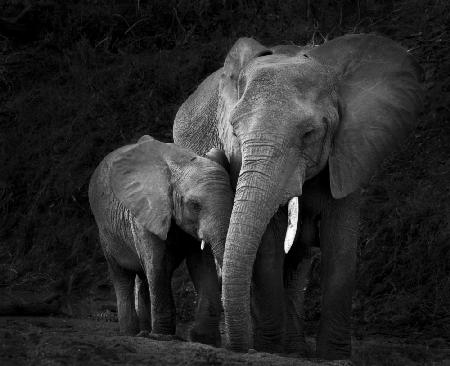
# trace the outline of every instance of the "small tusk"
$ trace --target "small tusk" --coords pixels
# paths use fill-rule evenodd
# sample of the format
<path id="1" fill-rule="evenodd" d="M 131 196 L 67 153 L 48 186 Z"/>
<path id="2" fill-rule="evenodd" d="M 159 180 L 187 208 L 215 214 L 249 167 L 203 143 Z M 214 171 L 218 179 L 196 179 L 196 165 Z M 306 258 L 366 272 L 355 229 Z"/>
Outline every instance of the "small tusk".
<path id="1" fill-rule="evenodd" d="M 219 279 L 221 282 L 222 276 L 222 271 L 220 266 L 219 263 L 216 258 L 214 258 L 216 267 L 216 271 Z"/>
<path id="2" fill-rule="evenodd" d="M 204 250 L 205 245 L 205 241 L 203 239 L 201 242 L 201 250 Z"/>
<path id="3" fill-rule="evenodd" d="M 298 221 L 299 209 L 299 204 L 298 197 L 293 197 L 288 204 L 288 225 L 284 243 L 284 247 L 285 253 L 288 253 L 292 246 L 296 235 Z"/>

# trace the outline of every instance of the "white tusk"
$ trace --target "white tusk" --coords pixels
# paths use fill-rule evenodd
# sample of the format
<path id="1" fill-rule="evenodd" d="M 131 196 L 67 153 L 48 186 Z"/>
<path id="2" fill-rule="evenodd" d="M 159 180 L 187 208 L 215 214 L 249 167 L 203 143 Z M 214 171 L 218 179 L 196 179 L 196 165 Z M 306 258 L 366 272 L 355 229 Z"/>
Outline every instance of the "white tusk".
<path id="1" fill-rule="evenodd" d="M 288 225 L 284 243 L 284 247 L 285 253 L 288 253 L 292 246 L 296 235 L 297 228 L 298 222 L 299 208 L 299 204 L 298 197 L 293 197 L 288 204 Z"/>
<path id="2" fill-rule="evenodd" d="M 219 279 L 221 282 L 222 276 L 222 271 L 220 266 L 216 258 L 214 258 L 216 267 L 216 271 Z"/>
<path id="3" fill-rule="evenodd" d="M 203 239 L 201 242 L 201 250 L 204 250 L 205 245 L 205 241 Z"/>

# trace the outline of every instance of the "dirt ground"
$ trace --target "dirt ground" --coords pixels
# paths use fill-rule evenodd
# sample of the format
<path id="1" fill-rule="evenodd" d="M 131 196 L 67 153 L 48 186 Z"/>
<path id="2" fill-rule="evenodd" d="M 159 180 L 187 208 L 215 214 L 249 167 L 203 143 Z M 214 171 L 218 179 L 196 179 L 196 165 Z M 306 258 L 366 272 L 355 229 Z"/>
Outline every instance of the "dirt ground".
<path id="1" fill-rule="evenodd" d="M 140 337 L 118 336 L 118 322 L 106 322 L 82 319 L 73 319 L 50 317 L 2 317 L 0 321 L 0 344 L 0 365 L 103 365 L 208 365 L 314 365 L 316 362 L 281 357 L 274 355 L 259 353 L 243 355 L 195 343 L 176 341 L 156 341 Z"/>
<path id="2" fill-rule="evenodd" d="M 263 353 L 238 354 L 222 348 L 215 348 L 201 344 L 184 341 L 157 341 L 142 337 L 120 336 L 117 320 L 115 300 L 111 289 L 106 288 L 89 296 L 64 298 L 54 293 L 45 291 L 36 292 L 31 289 L 12 289 L 0 288 L 0 366 L 27 365 L 174 365 L 349 365 L 405 365 L 441 365 L 450 366 L 450 349 L 445 339 L 435 338 L 425 341 L 419 341 L 407 334 L 402 335 L 397 338 L 378 334 L 364 336 L 356 329 L 353 344 L 352 362 L 346 361 L 329 362 L 315 359 L 302 359 Z M 188 332 L 192 322 L 178 320 L 177 325 L 177 335 L 182 339 L 188 339 Z M 308 337 L 307 340 L 312 350 L 316 346 L 312 337 Z M 176 312 L 181 313 L 180 305 Z M 308 328 L 315 328 L 310 323 Z"/>
<path id="3" fill-rule="evenodd" d="M 6 317 L 0 317 L 0 365 L 6 366 L 13 365 L 157 365 L 315 365 L 349 365 L 349 362 L 330 362 L 283 357 L 264 353 L 240 354 L 196 343 L 177 341 L 157 341 L 139 337 L 119 336 L 118 323 L 99 320 L 58 317 Z M 400 344 L 391 339 L 374 338 L 363 340 L 354 340 L 353 361 L 355 365 L 450 365 L 450 349 L 434 348 L 428 345 Z M 185 336 L 188 325 L 183 323 L 178 332 L 181 336 Z"/>

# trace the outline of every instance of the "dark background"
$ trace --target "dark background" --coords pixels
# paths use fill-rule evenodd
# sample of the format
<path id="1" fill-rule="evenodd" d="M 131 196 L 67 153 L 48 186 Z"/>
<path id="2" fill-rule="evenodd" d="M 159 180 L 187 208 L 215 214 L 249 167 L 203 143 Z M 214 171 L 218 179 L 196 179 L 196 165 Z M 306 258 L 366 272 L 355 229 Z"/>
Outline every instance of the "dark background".
<path id="1" fill-rule="evenodd" d="M 146 134 L 170 142 L 173 119 L 179 106 L 208 74 L 220 67 L 229 48 L 241 36 L 250 36 L 267 45 L 284 43 L 317 44 L 346 33 L 374 32 L 394 39 L 409 49 L 424 69 L 426 101 L 417 129 L 400 151 L 386 162 L 364 190 L 366 202 L 363 208 L 356 293 L 354 300 L 354 334 L 359 338 L 372 334 L 383 334 L 448 347 L 450 343 L 450 220 L 450 52 L 450 6 L 447 0 L 324 0 L 318 1 L 296 0 L 177 0 L 129 1 L 83 0 L 70 2 L 55 0 L 0 0 L 0 286 L 12 290 L 31 289 L 35 292 L 59 294 L 64 300 L 64 312 L 74 315 L 76 301 L 110 289 L 105 262 L 98 241 L 93 217 L 90 213 L 87 192 L 89 178 L 96 166 L 107 153 Z M 191 319 L 195 298 L 192 286 L 181 271 L 174 282 L 181 321 Z M 312 333 L 320 314 L 318 281 L 320 256 L 316 256 L 308 293 L 307 315 Z"/>

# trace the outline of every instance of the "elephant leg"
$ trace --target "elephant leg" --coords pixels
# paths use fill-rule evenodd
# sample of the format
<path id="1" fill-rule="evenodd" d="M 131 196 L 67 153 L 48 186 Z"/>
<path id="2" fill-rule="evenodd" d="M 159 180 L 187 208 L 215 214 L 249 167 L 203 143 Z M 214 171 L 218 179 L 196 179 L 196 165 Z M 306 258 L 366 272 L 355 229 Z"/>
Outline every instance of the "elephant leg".
<path id="1" fill-rule="evenodd" d="M 189 253 L 186 260 L 188 269 L 198 295 L 198 301 L 195 318 L 195 323 L 190 332 L 190 337 L 192 341 L 203 343 L 219 347 L 221 343 L 221 339 L 219 327 L 221 313 L 220 288 L 213 255 L 209 246 L 205 246 L 203 251 L 199 250 L 199 245 L 196 245 L 196 249 Z"/>
<path id="2" fill-rule="evenodd" d="M 305 340 L 305 333 L 304 329 L 305 323 L 305 313 L 304 306 L 305 292 L 308 284 L 311 264 L 311 256 L 309 253 L 304 255 L 301 259 L 294 259 L 290 257 L 291 252 L 286 256 L 285 267 L 285 297 L 287 317 L 286 328 L 286 336 L 284 352 L 289 353 L 294 353 L 303 356 L 309 356 L 311 351 Z M 292 247 L 291 251 L 295 249 Z"/>
<path id="3" fill-rule="evenodd" d="M 180 261 L 174 253 L 172 253 L 170 246 L 152 234 L 145 234 L 153 237 L 149 240 L 145 240 L 151 244 L 151 250 L 147 250 L 144 254 L 145 258 L 143 258 L 144 265 L 149 288 L 151 311 L 151 327 L 153 335 L 161 334 L 162 335 L 174 335 L 176 327 L 176 310 L 172 294 L 171 279 L 174 270 Z"/>
<path id="4" fill-rule="evenodd" d="M 309 279 L 312 258 L 311 251 L 311 247 L 318 244 L 318 232 L 315 217 L 305 209 L 302 209 L 302 214 L 301 223 L 295 244 L 286 256 L 284 267 L 285 271 L 285 275 L 284 279 L 286 292 L 285 296 L 287 313 L 286 334 L 285 353 L 295 353 L 304 356 L 309 356 L 311 351 L 305 340 L 305 311 L 304 306 L 305 294 Z"/>
<path id="5" fill-rule="evenodd" d="M 252 296 L 252 304 L 251 309 L 253 325 L 254 347 L 257 351 L 274 352 L 283 352 L 285 320 L 284 287 L 283 284 L 283 267 L 284 253 L 282 244 L 286 233 L 287 215 L 283 210 L 279 210 L 268 225 L 257 254 L 253 271 Z"/>
<path id="6" fill-rule="evenodd" d="M 322 310 L 317 343 L 317 356 L 326 359 L 346 359 L 351 357 L 351 318 L 352 296 L 355 278 L 357 240 L 358 236 L 359 210 L 359 194 L 355 193 L 337 201 L 330 197 L 327 201 L 326 206 L 322 212 L 320 228 L 320 236 L 322 257 L 321 280 L 322 300 Z"/>
<path id="7" fill-rule="evenodd" d="M 135 273 L 120 267 L 114 259 L 107 256 L 107 261 L 110 274 L 116 294 L 118 316 L 120 332 L 127 335 L 136 335 L 139 331 L 139 324 L 137 315 L 135 310 L 134 297 L 134 293 Z"/>
<path id="8" fill-rule="evenodd" d="M 139 326 L 141 331 L 151 331 L 151 307 L 149 289 L 148 282 L 144 274 L 140 274 L 136 276 L 135 283 L 135 295 L 136 309 L 139 321 Z"/>

